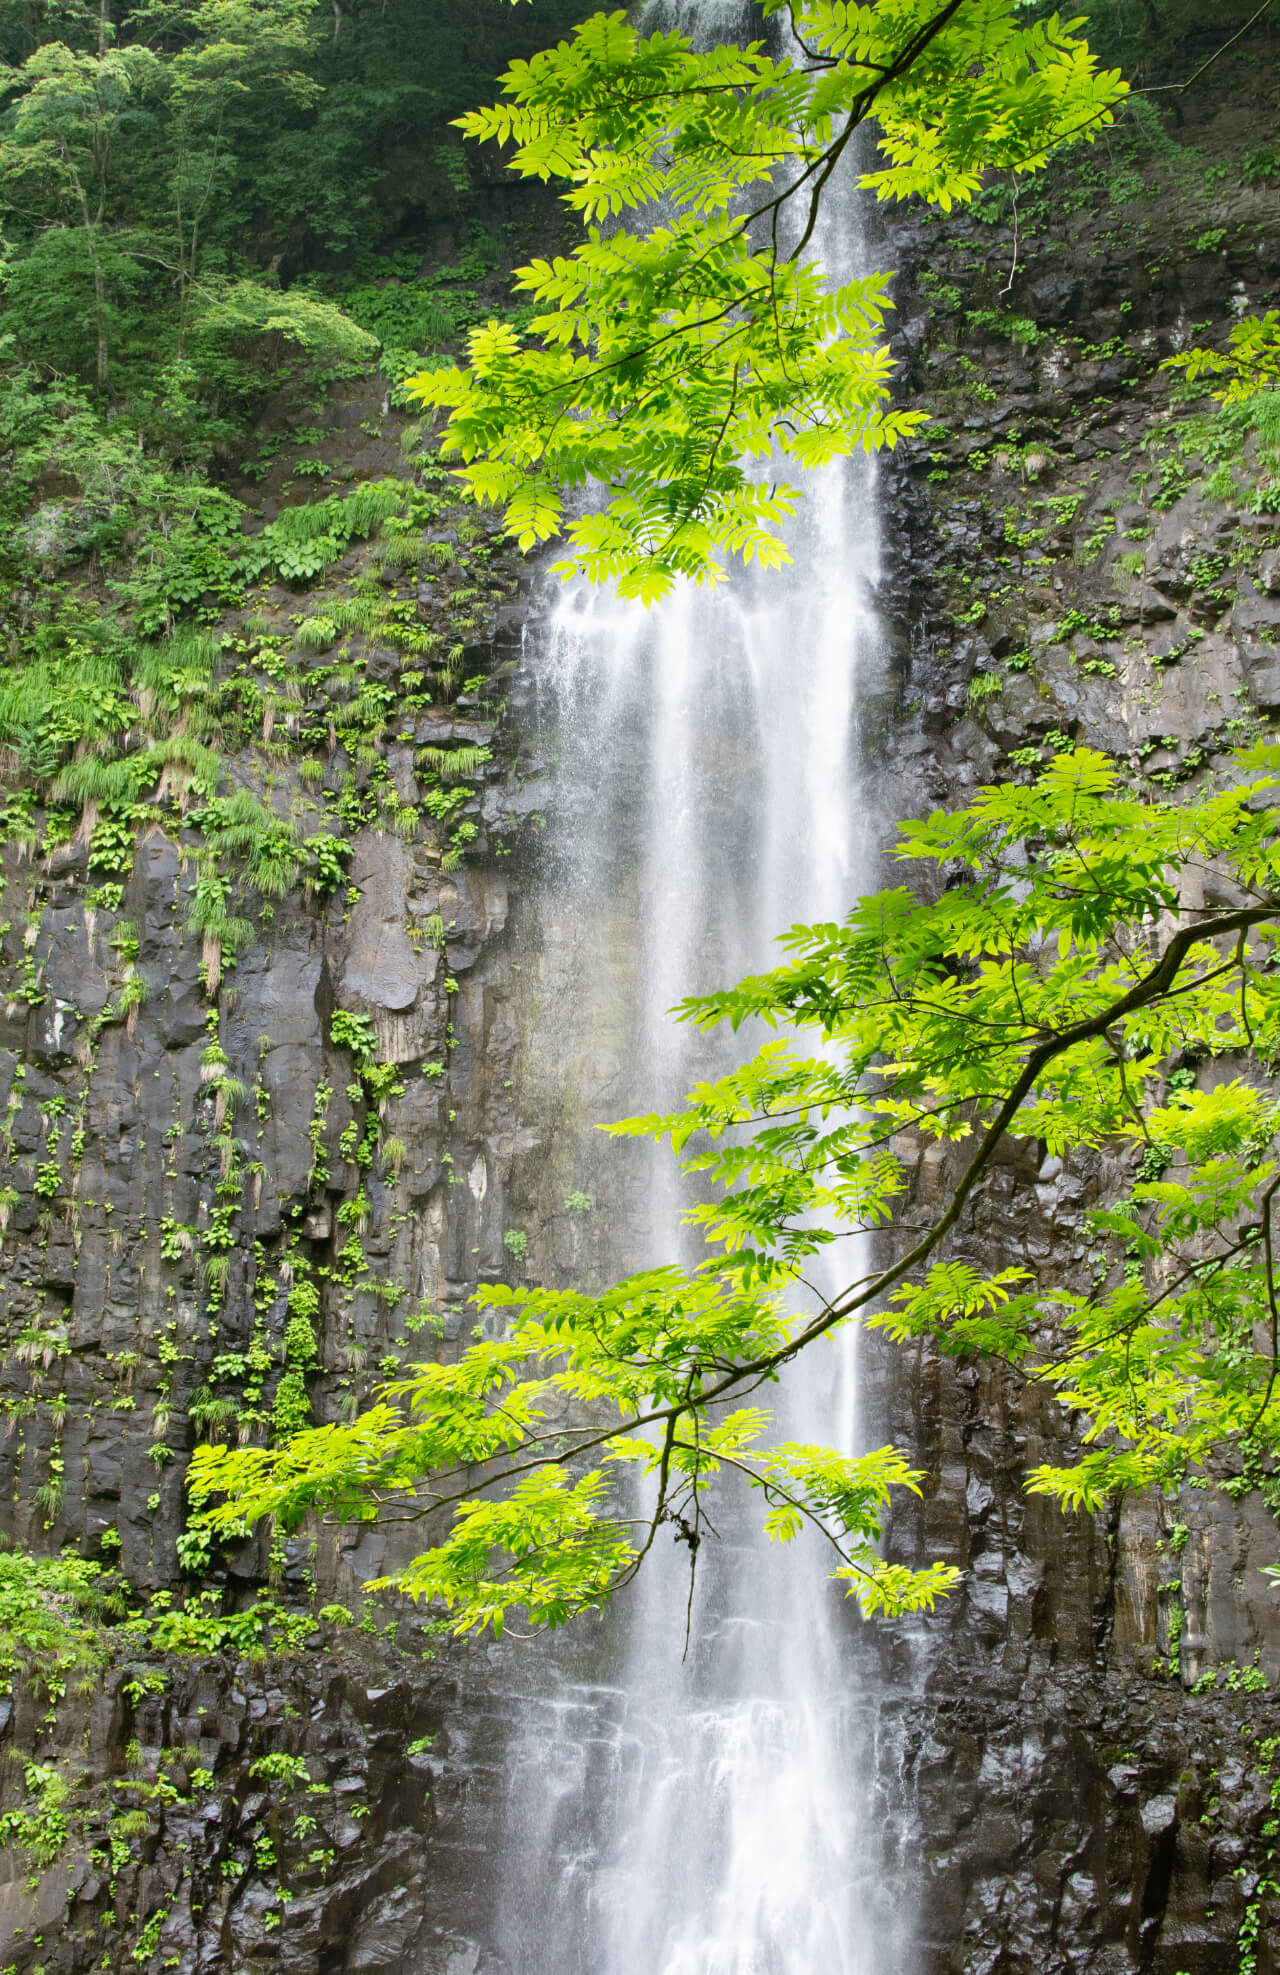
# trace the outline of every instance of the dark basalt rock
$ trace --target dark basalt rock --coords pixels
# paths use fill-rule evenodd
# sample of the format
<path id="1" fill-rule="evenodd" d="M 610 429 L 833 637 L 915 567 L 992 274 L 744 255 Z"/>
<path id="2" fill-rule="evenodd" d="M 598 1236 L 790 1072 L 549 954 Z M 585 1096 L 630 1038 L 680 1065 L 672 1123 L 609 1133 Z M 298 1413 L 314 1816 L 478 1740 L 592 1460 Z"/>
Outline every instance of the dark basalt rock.
<path id="1" fill-rule="evenodd" d="M 1260 1567 L 1280 1557 L 1280 1531 L 1262 1499 L 1183 1490 L 1176 1501 L 1133 1499 L 1108 1519 L 1065 1518 L 1022 1491 L 1025 1471 L 1071 1444 L 1067 1422 L 1042 1398 L 995 1371 L 868 1344 L 865 1374 L 874 1415 L 930 1467 L 922 1502 L 896 1513 L 892 1545 L 906 1559 L 940 1556 L 966 1569 L 965 1594 L 904 1638 L 900 1627 L 880 1633 L 886 1699 L 924 1865 L 919 1936 L 923 1975 L 1137 1975 L 1235 1975 L 1245 1908 L 1269 1866 L 1270 1790 L 1254 1744 L 1280 1732 L 1280 1623 Z M 973 636 L 948 616 L 993 591 L 992 558 L 1010 555 L 998 518 L 1007 502 L 1026 508 L 1027 487 L 992 468 L 989 504 L 972 497 L 962 442 L 943 447 L 956 484 L 934 491 L 905 456 L 884 469 L 891 557 L 884 596 L 905 633 L 894 640 L 898 683 L 867 748 L 880 765 L 882 814 L 956 803 L 975 782 L 1020 773 L 1012 754 L 1058 732 L 1117 757 L 1139 775 L 1204 775 L 1242 712 L 1280 713 L 1272 548 L 1264 535 L 1241 570 L 1206 579 L 1204 560 L 1242 543 L 1239 515 L 1192 484 L 1163 509 L 1133 499 L 1130 456 L 1168 417 L 1168 379 L 1146 362 L 1089 365 L 1089 394 L 1124 393 L 1124 416 L 1090 417 L 1070 378 L 1056 412 L 1049 491 L 1081 499 L 1069 526 L 1031 553 L 1056 552 L 1047 574 L 1015 561 L 981 626 L 980 672 L 1025 648 L 1029 666 L 975 702 Z M 1178 320 L 1221 312 L 1221 274 L 1196 260 L 1166 263 L 1156 283 L 1132 261 L 1096 257 L 1088 234 L 1044 248 L 1069 264 L 1040 275 L 1035 241 L 1008 305 L 1050 331 L 1086 333 L 1098 311 L 1120 306 L 1171 349 Z M 1070 1280 L 1085 1262 L 1084 1211 L 1119 1181 L 1101 1158 L 1069 1172 L 1050 1160 L 994 1170 L 955 1235 L 958 1255 L 1028 1259 L 1046 1281 Z M 1026 367 L 998 343 L 981 350 L 982 378 L 1029 433 Z M 1147 542 L 1145 581 L 1082 546 L 1107 519 Z M 902 353 L 917 382 L 928 383 L 938 332 L 922 328 L 907 292 Z M 1274 221 L 1257 238 L 1250 293 L 1273 292 L 1280 264 Z M 937 1199 L 946 1162 L 916 1148 L 915 1199 Z M 972 292 L 930 229 L 920 251 L 933 273 Z M 1166 1669 L 1171 1579 L 1182 1614 L 1180 1679 Z M 1256 1967 L 1276 1967 L 1280 1934 L 1263 1900 Z M 886 260 L 911 266 L 914 236 L 909 223 L 886 243 Z M 1215 1668 L 1219 1685 L 1196 1696 L 1187 1689 Z"/>

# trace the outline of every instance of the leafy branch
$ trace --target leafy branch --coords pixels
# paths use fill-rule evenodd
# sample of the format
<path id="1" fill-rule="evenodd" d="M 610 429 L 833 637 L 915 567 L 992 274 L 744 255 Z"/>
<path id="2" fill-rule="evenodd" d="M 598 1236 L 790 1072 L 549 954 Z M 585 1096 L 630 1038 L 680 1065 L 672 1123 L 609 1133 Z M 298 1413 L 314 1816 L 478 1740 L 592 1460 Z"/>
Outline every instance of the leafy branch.
<path id="1" fill-rule="evenodd" d="M 1020 25 L 1010 0 L 887 0 L 851 11 L 834 0 L 772 0 L 765 15 L 785 14 L 799 58 L 761 42 L 699 51 L 681 34 L 640 35 L 621 14 L 597 14 L 556 48 L 509 68 L 501 102 L 459 120 L 467 136 L 509 146 L 513 171 L 559 182 L 586 235 L 573 252 L 518 269 L 515 286 L 538 310 L 526 332 L 493 321 L 471 332 L 467 367 L 441 366 L 411 381 L 418 399 L 449 412 L 443 443 L 470 498 L 503 506 L 507 527 L 525 549 L 566 533 L 561 573 L 616 580 L 622 593 L 653 601 L 680 576 L 715 581 L 726 553 L 775 567 L 789 558 L 779 528 L 800 496 L 773 471 L 777 457 L 804 467 L 895 444 L 924 414 L 889 407 L 891 365 L 882 338 L 889 289 L 879 273 L 834 286 L 811 251 L 821 203 L 857 130 L 875 121 L 883 162 L 861 178 L 881 199 L 921 196 L 943 207 L 971 198 L 988 170 L 1035 171 L 1059 145 L 1095 137 L 1127 90 L 1118 73 L 1099 73 L 1086 45 L 1058 20 Z M 566 497 L 591 486 L 592 500 L 567 514 Z M 783 219 L 795 204 L 802 208 L 788 242 Z"/>
<path id="2" fill-rule="evenodd" d="M 710 1249 L 700 1268 L 650 1268 L 592 1297 L 573 1290 L 484 1287 L 475 1299 L 506 1322 L 450 1364 L 418 1367 L 351 1424 L 311 1429 L 276 1449 L 199 1448 L 190 1481 L 214 1527 L 264 1515 L 428 1518 L 438 1540 L 386 1583 L 448 1606 L 460 1627 L 502 1626 L 512 1605 L 547 1625 L 604 1601 L 631 1580 L 664 1525 L 692 1545 L 704 1532 L 708 1492 L 734 1474 L 764 1495 L 769 1533 L 783 1540 L 815 1522 L 840 1552 L 836 1571 L 869 1612 L 918 1609 L 952 1586 L 956 1573 L 933 1562 L 914 1569 L 881 1554 L 885 1511 L 895 1489 L 920 1489 L 923 1478 L 893 1446 L 861 1454 L 770 1440 L 770 1415 L 757 1402 L 797 1355 L 854 1317 L 900 1341 L 929 1336 L 944 1354 L 989 1356 L 1044 1387 L 1079 1420 L 1084 1449 L 1073 1463 L 1037 1469 L 1029 1485 L 1072 1506 L 1095 1507 L 1109 1492 L 1280 1450 L 1274 1413 L 1276 1305 L 1270 1220 L 1280 1113 L 1255 1081 L 1232 1070 L 1280 1055 L 1280 855 L 1271 807 L 1280 755 L 1273 747 L 1237 756 L 1238 780 L 1190 805 L 1137 803 L 1120 792 L 1110 763 L 1085 751 L 1057 757 L 1034 787 L 984 789 L 970 808 L 905 827 L 899 857 L 968 876 L 928 904 L 902 888 L 863 899 L 844 923 L 792 929 L 787 964 L 682 1008 L 702 1028 L 760 1019 L 783 1031 L 733 1071 L 694 1090 L 682 1111 L 628 1121 L 615 1132 L 664 1139 L 714 1196 L 689 1210 Z M 1035 1140 L 1064 1160 L 1131 1153 L 1132 1187 L 1090 1217 L 1106 1266 L 1090 1295 L 1074 1293 L 1014 1266 L 985 1275 L 948 1250 L 1000 1147 L 1010 1138 Z M 797 1300 L 813 1257 L 854 1231 L 881 1244 L 839 1294 L 805 1310 Z M 915 1155 L 930 1138 L 953 1148 L 964 1163 L 935 1212 L 906 1211 Z M 1208 911 L 1179 894 L 1187 861 L 1208 865 L 1245 903 Z M 649 1493 L 643 1516 L 628 1506 L 621 1467 L 637 1466 Z M 1217 1065 L 1200 1089 L 1181 1064 Z M 806 1030 L 822 1047 L 799 1053 Z"/>

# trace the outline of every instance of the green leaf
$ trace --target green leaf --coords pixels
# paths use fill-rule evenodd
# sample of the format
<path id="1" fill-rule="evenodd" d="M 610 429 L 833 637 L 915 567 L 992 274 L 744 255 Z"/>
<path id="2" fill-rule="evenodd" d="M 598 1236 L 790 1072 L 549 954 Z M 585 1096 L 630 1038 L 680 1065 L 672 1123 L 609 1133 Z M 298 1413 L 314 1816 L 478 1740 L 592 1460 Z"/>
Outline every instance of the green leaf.
<path id="1" fill-rule="evenodd" d="M 719 581 L 728 555 L 775 568 L 789 558 L 779 527 L 799 496 L 775 477 L 780 458 L 803 468 L 893 445 L 923 422 L 920 410 L 889 407 L 892 365 L 882 337 L 890 279 L 878 271 L 834 287 L 809 247 L 811 202 L 860 122 L 873 119 L 884 164 L 862 178 L 882 198 L 922 197 L 945 209 L 971 198 L 990 169 L 1032 172 L 1060 145 L 1097 136 L 1127 91 L 1118 73 L 1100 73 L 1085 43 L 1059 21 L 1026 26 L 1013 0 L 974 0 L 956 11 L 913 0 L 850 9 L 839 0 L 805 0 L 791 11 L 805 55 L 774 57 L 762 41 L 697 49 L 680 33 L 643 34 L 620 12 L 595 15 L 556 47 L 507 69 L 502 102 L 458 119 L 468 138 L 507 146 L 512 171 L 558 183 L 583 232 L 574 251 L 518 269 L 515 284 L 540 310 L 526 333 L 494 320 L 470 332 L 467 367 L 424 372 L 409 387 L 422 403 L 449 409 L 442 449 L 461 463 L 460 479 L 472 499 L 502 506 L 507 530 L 527 549 L 563 528 L 562 493 L 595 482 L 600 501 L 570 520 L 558 572 L 616 584 L 621 595 L 656 602 L 680 579 Z"/>

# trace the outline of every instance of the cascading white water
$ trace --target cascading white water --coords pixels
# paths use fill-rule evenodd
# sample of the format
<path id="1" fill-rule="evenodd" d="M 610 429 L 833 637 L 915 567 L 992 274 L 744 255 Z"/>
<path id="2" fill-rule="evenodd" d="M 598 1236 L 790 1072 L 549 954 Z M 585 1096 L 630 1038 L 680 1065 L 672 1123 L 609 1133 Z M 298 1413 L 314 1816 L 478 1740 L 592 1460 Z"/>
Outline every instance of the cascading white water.
<path id="1" fill-rule="evenodd" d="M 784 575 L 739 576 L 717 592 L 683 591 L 651 612 L 581 588 L 559 604 L 539 668 L 559 736 L 560 768 L 546 913 L 576 950 L 553 1009 L 560 1067 L 581 1048 L 580 1119 L 670 1107 L 720 1058 L 669 1013 L 676 1001 L 774 963 L 773 937 L 792 923 L 838 918 L 874 878 L 871 829 L 859 791 L 856 736 L 859 679 L 878 658 L 871 594 L 879 563 L 872 474 L 857 464 L 812 475 L 790 537 L 795 561 Z M 870 1813 L 874 1705 L 848 1652 L 856 1621 L 824 1574 L 830 1562 L 808 1538 L 785 1550 L 764 1539 L 759 1499 L 713 1511 L 722 1539 L 702 1547 L 686 1655 L 687 1550 L 663 1543 L 589 1655 L 556 1657 L 539 1698 L 525 1707 L 509 1802 L 504 1964 L 515 1975 L 900 1975 L 907 1951 Z M 852 1448 L 857 1428 L 852 1337 L 814 1349 L 790 1371 L 781 1429 Z M 670 1259 L 680 1248 L 678 1175 L 661 1153 L 638 1171 L 614 1257 L 616 1270 Z M 829 199 L 820 250 L 830 269 L 847 278 L 861 258 L 853 198 Z M 603 1173 L 616 1154 L 598 1144 L 581 1155 Z"/>

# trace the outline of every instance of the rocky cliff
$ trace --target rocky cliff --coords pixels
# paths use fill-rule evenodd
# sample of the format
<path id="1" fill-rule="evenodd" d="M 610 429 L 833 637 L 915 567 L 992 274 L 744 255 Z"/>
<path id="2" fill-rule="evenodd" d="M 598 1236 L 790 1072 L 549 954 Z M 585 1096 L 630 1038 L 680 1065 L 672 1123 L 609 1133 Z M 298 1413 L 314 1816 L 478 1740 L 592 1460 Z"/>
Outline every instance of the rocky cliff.
<path id="1" fill-rule="evenodd" d="M 900 638 L 897 700 L 883 711 L 887 809 L 952 803 L 980 783 L 1033 774 L 1054 749 L 1085 743 L 1126 765 L 1133 787 L 1161 791 L 1212 780 L 1219 755 L 1267 726 L 1275 713 L 1280 600 L 1275 572 L 1274 440 L 1265 423 L 1181 391 L 1162 360 L 1273 299 L 1280 265 L 1280 205 L 1239 161 L 1270 132 L 1273 106 L 1250 61 L 1186 98 L 1176 131 L 1056 174 L 1028 208 L 894 233 L 904 366 L 940 421 L 887 475 L 895 567 L 889 611 Z M 965 1594 L 915 1637 L 883 1640 L 905 1744 L 904 1783 L 923 1860 L 922 1965 L 931 1970 L 1222 1972 L 1273 1966 L 1275 1688 L 1280 1650 L 1274 1595 L 1258 1571 L 1279 1553 L 1272 1502 L 1256 1477 L 1222 1477 L 1227 1490 L 1185 1489 L 1176 1500 L 1130 1500 L 1108 1521 L 1068 1517 L 1020 1492 L 1019 1476 L 1063 1445 L 1063 1419 L 1039 1397 L 997 1372 L 920 1353 L 875 1360 L 881 1416 L 928 1454 L 931 1482 L 923 1505 L 898 1523 L 903 1555 L 945 1555 L 967 1571 Z M 955 1236 L 957 1254 L 1027 1258 L 1043 1283 L 1083 1281 L 1093 1261 L 1084 1213 L 1124 1188 L 1126 1168 L 1103 1154 L 1070 1169 L 1025 1147 L 993 1173 Z M 948 1177 L 937 1149 L 903 1147 L 915 1161 L 914 1198 L 936 1200 Z"/>
<path id="2" fill-rule="evenodd" d="M 83 1656 L 5 1703 L 0 1810 L 14 1813 L 0 1894 L 3 1959 L 22 1975 L 130 1967 L 495 1975 L 502 1966 L 487 1930 L 513 1717 L 538 1674 L 515 1650 L 457 1645 L 421 1614 L 384 1608 L 361 1591 L 414 1533 L 367 1525 L 210 1554 L 187 1532 L 183 1469 L 196 1435 L 347 1416 L 378 1379 L 465 1336 L 476 1281 L 591 1271 L 620 1178 L 582 1174 L 577 1147 L 621 1044 L 598 1032 L 581 1064 L 554 1011 L 580 932 L 538 913 L 555 736 L 541 724 L 525 647 L 538 615 L 527 571 L 414 475 L 379 379 L 335 398 L 330 464 L 352 481 L 403 479 L 405 531 L 352 537 L 319 586 L 276 580 L 220 625 L 230 781 L 343 849 L 251 906 L 252 938 L 211 950 L 196 904 L 208 839 L 174 810 L 113 867 L 89 825 L 8 856 L 0 982 L 4 1529 L 30 1553 L 77 1553 L 120 1571 L 134 1602 L 89 1612 Z M 1216 756 L 1280 709 L 1280 432 L 1178 395 L 1161 358 L 1272 299 L 1280 263 L 1280 194 L 1249 158 L 1273 128 L 1259 42 L 1184 101 L 1172 132 L 1155 123 L 1059 170 L 1015 206 L 890 227 L 904 376 L 933 406 L 936 424 L 883 472 L 893 678 L 865 715 L 884 823 L 1088 741 L 1158 788 L 1214 775 Z M 922 1970 L 970 1975 L 1211 1975 L 1270 1966 L 1279 1628 L 1257 1566 L 1280 1556 L 1271 1504 L 1250 1479 L 1074 1524 L 1022 1495 L 1021 1475 L 1066 1433 L 1043 1399 L 978 1366 L 868 1352 L 868 1407 L 929 1471 L 923 1504 L 894 1525 L 898 1551 L 959 1562 L 966 1588 L 930 1623 L 865 1635 L 880 1660 L 884 1800 L 919 1911 Z M 1017 1253 L 1067 1280 L 1090 1266 L 1082 1212 L 1124 1179 L 1105 1157 L 1077 1170 L 1029 1159 L 1000 1166 L 957 1234 L 958 1251 Z M 258 499 L 266 527 L 276 521 L 294 456 L 288 429 Z M 921 1151 L 916 1197 L 936 1198 L 947 1173 Z M 626 937 L 604 900 L 598 938 Z M 51 1584 L 50 1611 L 72 1611 L 74 1593 Z"/>

